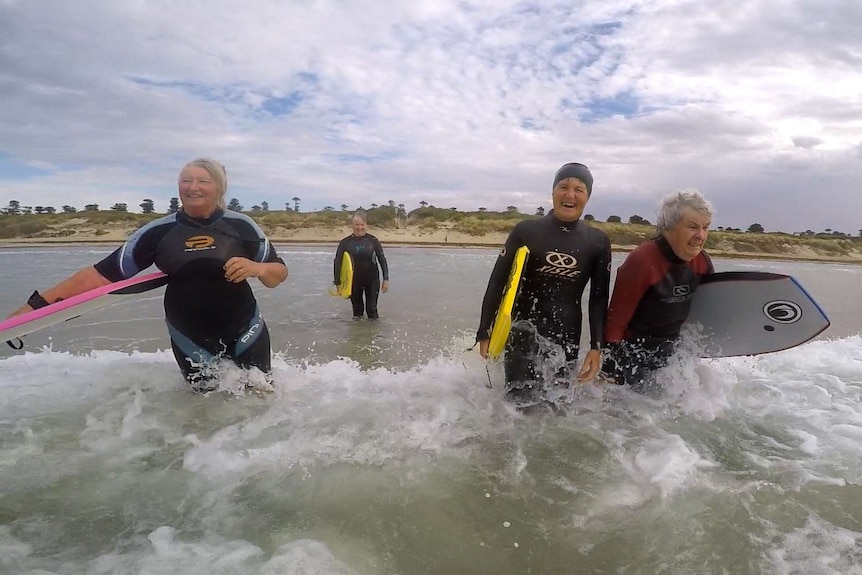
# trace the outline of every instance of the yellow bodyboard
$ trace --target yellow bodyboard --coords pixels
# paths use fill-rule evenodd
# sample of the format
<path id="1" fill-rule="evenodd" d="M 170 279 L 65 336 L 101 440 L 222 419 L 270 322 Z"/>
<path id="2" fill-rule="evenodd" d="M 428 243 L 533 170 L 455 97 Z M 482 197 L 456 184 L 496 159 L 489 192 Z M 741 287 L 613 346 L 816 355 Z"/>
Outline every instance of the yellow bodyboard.
<path id="1" fill-rule="evenodd" d="M 503 297 L 493 323 L 488 353 L 492 359 L 497 358 L 502 352 L 509 335 L 512 323 L 512 312 L 522 278 L 524 268 L 530 252 L 526 246 L 520 246 L 516 252 L 508 280 L 503 293 Z"/>
<path id="2" fill-rule="evenodd" d="M 349 254 L 345 251 L 343 254 L 341 266 L 338 286 L 333 289 L 330 289 L 330 294 L 334 296 L 340 296 L 346 299 L 350 298 L 352 294 L 353 270 L 352 260 Z"/>

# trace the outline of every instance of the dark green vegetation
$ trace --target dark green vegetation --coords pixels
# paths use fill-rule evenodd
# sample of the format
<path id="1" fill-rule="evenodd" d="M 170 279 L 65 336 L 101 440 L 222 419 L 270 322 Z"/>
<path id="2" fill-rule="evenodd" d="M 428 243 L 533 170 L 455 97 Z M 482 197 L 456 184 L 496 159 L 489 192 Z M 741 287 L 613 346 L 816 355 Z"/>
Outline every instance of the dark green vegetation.
<path id="1" fill-rule="evenodd" d="M 799 234 L 754 231 L 760 226 L 753 224 L 748 231 L 716 229 L 709 234 L 707 249 L 726 255 L 738 254 L 745 255 L 759 254 L 779 257 L 783 256 L 839 259 L 862 258 L 862 237 L 851 237 L 843 234 L 806 232 Z M 72 213 L 0 215 L 0 240 L 9 238 L 40 240 L 47 239 L 74 241 L 78 231 L 83 232 L 78 237 L 103 235 L 118 229 L 129 233 L 144 224 L 163 215 L 155 213 L 134 213 L 114 210 L 90 211 Z M 396 206 L 380 206 L 366 210 L 369 226 L 381 230 L 405 229 L 418 232 L 446 230 L 465 234 L 475 239 L 471 244 L 482 245 L 485 234 L 507 233 L 519 220 L 541 216 L 523 214 L 511 209 L 503 212 L 481 211 L 466 212 L 429 206 L 419 208 L 408 213 Z M 292 211 L 246 211 L 276 241 L 285 231 L 306 228 L 340 229 L 349 224 L 352 211 L 327 209 L 322 211 L 303 213 Z M 653 236 L 655 227 L 646 224 L 596 221 L 589 217 L 584 217 L 588 224 L 606 230 L 615 246 L 633 247 Z M 487 245 L 499 245 L 499 238 L 488 238 Z"/>

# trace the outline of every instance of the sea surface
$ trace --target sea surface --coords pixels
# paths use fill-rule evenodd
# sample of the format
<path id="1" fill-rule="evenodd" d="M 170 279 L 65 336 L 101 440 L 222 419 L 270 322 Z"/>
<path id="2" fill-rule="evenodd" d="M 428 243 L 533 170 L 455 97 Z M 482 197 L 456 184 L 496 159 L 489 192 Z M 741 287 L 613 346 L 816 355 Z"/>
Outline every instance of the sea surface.
<path id="1" fill-rule="evenodd" d="M 270 391 L 244 389 L 248 375 L 226 365 L 216 392 L 205 395 L 189 392 L 170 353 L 159 290 L 26 337 L 24 351 L 0 350 L 0 574 L 402 574 L 785 574 L 814 575 L 862 573 L 862 425 L 862 266 L 717 259 L 717 270 L 761 270 L 794 275 L 823 307 L 833 325 L 817 339 L 790 350 L 756 357 L 701 360 L 683 356 L 660 375 L 666 393 L 649 398 L 616 386 L 586 385 L 571 389 L 564 414 L 520 412 L 502 397 L 502 366 L 486 366 L 472 346 L 484 289 L 496 256 L 496 250 L 385 247 L 391 270 L 391 291 L 380 296 L 380 321 L 352 321 L 349 302 L 328 296 L 335 246 L 278 248 L 291 269 L 288 282 L 273 290 L 254 285 L 273 338 L 275 381 Z M 22 306 L 33 289 L 43 289 L 109 254 L 110 247 L 0 248 L 0 315 Z"/>

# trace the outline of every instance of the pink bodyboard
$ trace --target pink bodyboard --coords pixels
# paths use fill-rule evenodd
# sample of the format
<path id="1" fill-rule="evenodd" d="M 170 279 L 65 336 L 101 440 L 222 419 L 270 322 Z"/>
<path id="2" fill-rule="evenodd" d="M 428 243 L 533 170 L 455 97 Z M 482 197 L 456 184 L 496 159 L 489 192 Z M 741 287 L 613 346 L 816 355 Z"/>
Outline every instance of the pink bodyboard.
<path id="1" fill-rule="evenodd" d="M 168 276 L 160 271 L 147 275 L 128 279 L 106 285 L 32 311 L 0 322 L 0 342 L 22 337 L 26 335 L 97 309 L 122 301 L 125 297 L 140 294 L 165 285 L 168 281 Z"/>

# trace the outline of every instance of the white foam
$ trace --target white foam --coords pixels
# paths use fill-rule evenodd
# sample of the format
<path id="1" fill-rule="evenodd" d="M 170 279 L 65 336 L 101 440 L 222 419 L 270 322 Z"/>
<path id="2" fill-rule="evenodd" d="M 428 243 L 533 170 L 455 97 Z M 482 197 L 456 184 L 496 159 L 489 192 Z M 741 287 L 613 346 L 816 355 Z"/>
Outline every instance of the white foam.
<path id="1" fill-rule="evenodd" d="M 270 556 L 259 547 L 243 540 L 228 540 L 212 534 L 201 537 L 182 536 L 175 527 L 163 526 L 151 532 L 147 537 L 151 545 L 149 549 L 127 553 L 112 553 L 103 555 L 90 562 L 87 572 L 93 575 L 113 575 L 117 573 L 145 573 L 156 575 L 182 573 L 186 575 L 211 575 L 215 573 L 258 573 L 262 575 L 352 575 L 357 573 L 335 557 L 325 544 L 311 539 L 302 539 L 283 544 Z"/>
<path id="2" fill-rule="evenodd" d="M 184 465 L 187 469 L 211 476 L 270 466 L 298 466 L 305 469 L 318 465 L 345 463 L 380 465 L 391 459 L 427 458 L 443 452 L 466 457 L 469 453 L 468 440 L 480 436 L 497 414 L 493 405 L 497 400 L 481 381 L 476 382 L 462 363 L 441 358 L 419 369 L 400 372 L 377 369 L 364 372 L 351 360 L 337 360 L 321 365 L 278 365 L 274 371 L 275 399 L 270 409 L 255 417 L 224 428 L 187 452 Z"/>
<path id="3" fill-rule="evenodd" d="M 603 547 L 595 535 L 626 521 L 632 508 L 667 510 L 659 519 L 670 521 L 685 503 L 704 499 L 736 505 L 739 496 L 766 492 L 796 501 L 811 487 L 840 488 L 862 483 L 858 446 L 862 431 L 862 337 L 813 343 L 769 356 L 695 361 L 681 358 L 661 374 L 667 393 L 649 398 L 617 386 L 588 385 L 572 388 L 566 415 L 520 413 L 502 398 L 502 366 L 491 364 L 492 389 L 488 389 L 484 363 L 476 353 L 460 353 L 472 341 L 465 335 L 455 338 L 448 351 L 409 369 L 368 368 L 346 358 L 325 361 L 274 359 L 272 391 L 245 389 L 245 375 L 227 366 L 216 392 L 205 395 L 190 393 L 169 352 L 131 353 L 100 351 L 79 355 L 44 350 L 0 360 L 0 468 L 4 497 L 29 497 L 34 510 L 22 520 L 53 527 L 0 531 L 0 551 L 9 550 L 15 569 L 59 568 L 59 558 L 41 555 L 53 542 L 38 539 L 93 519 L 93 508 L 112 517 L 131 517 L 122 534 L 100 533 L 101 541 L 119 541 L 118 548 L 97 557 L 82 549 L 78 571 L 96 573 L 177 572 L 171 560 L 193 572 L 289 570 L 304 564 L 323 573 L 357 567 L 357 556 L 369 557 L 362 565 L 383 565 L 387 558 L 374 556 L 374 541 L 334 546 L 345 536 L 332 526 L 348 523 L 355 513 L 396 513 L 418 501 L 447 502 L 469 486 L 488 514 L 467 527 L 511 521 L 523 550 L 528 536 L 578 540 L 585 554 Z M 240 531 L 252 504 L 291 518 L 294 511 L 322 518 L 314 533 L 291 533 L 265 543 Z M 789 573 L 815 555 L 793 558 L 790 536 L 773 560 Z M 842 566 L 850 542 L 839 529 L 833 543 L 818 542 Z M 437 517 L 441 531 L 463 527 L 464 516 L 451 512 Z M 41 503 L 47 495 L 62 502 L 65 515 L 48 515 Z M 567 519 L 529 515 L 538 500 Z M 751 515 L 771 511 L 753 497 L 745 502 Z M 824 518 L 811 529 L 838 529 Z M 142 524 L 151 538 L 140 543 Z M 160 517 L 178 515 L 170 526 Z"/>
<path id="4" fill-rule="evenodd" d="M 304 539 L 285 544 L 279 547 L 274 555 L 261 569 L 261 575 L 353 575 L 357 572 L 337 559 L 325 545 L 318 541 Z"/>
<path id="5" fill-rule="evenodd" d="M 616 480 L 598 496 L 598 503 L 592 513 L 603 513 L 608 508 L 636 506 L 655 498 L 666 499 L 679 490 L 688 488 L 692 482 L 699 484 L 704 483 L 699 471 L 714 467 L 714 463 L 704 459 L 687 445 L 683 439 L 676 435 L 629 440 L 624 450 L 616 455 L 625 474 L 625 481 Z"/>
<path id="6" fill-rule="evenodd" d="M 780 546 L 769 551 L 769 564 L 764 570 L 777 575 L 843 575 L 862 572 L 862 533 L 836 526 L 815 515 L 810 515 L 801 527 L 792 530 L 781 538 Z"/>

